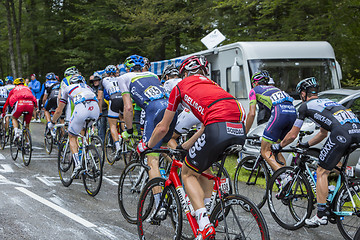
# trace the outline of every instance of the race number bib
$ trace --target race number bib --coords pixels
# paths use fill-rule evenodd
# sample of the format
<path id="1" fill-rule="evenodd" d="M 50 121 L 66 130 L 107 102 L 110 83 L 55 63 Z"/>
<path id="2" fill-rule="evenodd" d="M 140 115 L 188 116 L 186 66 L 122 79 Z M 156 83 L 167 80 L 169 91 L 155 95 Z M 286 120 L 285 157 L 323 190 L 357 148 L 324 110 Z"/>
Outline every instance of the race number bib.
<path id="1" fill-rule="evenodd" d="M 349 109 L 345 110 L 340 110 L 336 112 L 333 114 L 336 120 L 342 125 L 343 125 L 348 122 L 353 123 L 360 123 L 355 114 Z"/>
<path id="2" fill-rule="evenodd" d="M 1 88 L 3 89 L 0 89 L 0 98 L 7 98 L 8 97 L 8 93 L 6 89 L 5 88 Z"/>
<path id="3" fill-rule="evenodd" d="M 108 92 L 109 94 L 110 95 L 121 92 L 119 86 L 118 82 L 116 81 L 112 82 L 113 86 L 111 87 L 110 88 Z"/>
<path id="4" fill-rule="evenodd" d="M 163 93 L 158 87 L 154 86 L 151 86 L 147 88 L 144 93 L 146 97 L 148 97 L 151 101 L 162 98 L 163 97 Z"/>
<path id="5" fill-rule="evenodd" d="M 289 101 L 292 102 L 293 100 L 286 92 L 282 91 L 278 91 L 278 92 L 273 93 L 270 97 L 271 100 L 273 105 L 275 105 L 281 103 L 285 101 Z"/>
<path id="6" fill-rule="evenodd" d="M 80 94 L 75 95 L 73 99 L 74 104 L 78 104 L 86 100 L 86 98 L 81 94 L 83 93 L 78 93 Z"/>

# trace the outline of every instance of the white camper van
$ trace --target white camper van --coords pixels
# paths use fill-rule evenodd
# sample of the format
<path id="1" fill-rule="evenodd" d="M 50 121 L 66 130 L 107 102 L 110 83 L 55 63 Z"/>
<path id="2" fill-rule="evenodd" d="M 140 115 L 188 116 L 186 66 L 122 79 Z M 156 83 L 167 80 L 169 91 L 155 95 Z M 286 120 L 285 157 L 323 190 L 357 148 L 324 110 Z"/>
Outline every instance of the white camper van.
<path id="1" fill-rule="evenodd" d="M 256 72 L 262 70 L 267 70 L 270 74 L 274 81 L 276 86 L 287 92 L 297 98 L 299 97 L 295 94 L 295 88 L 298 82 L 302 79 L 313 76 L 319 81 L 320 87 L 320 91 L 337 88 L 340 88 L 340 81 L 342 77 L 340 67 L 335 58 L 334 50 L 328 42 L 321 41 L 285 42 L 287 41 L 271 42 L 262 42 L 238 42 L 220 47 L 191 54 L 200 54 L 205 55 L 210 64 L 210 78 L 235 97 L 242 103 L 246 109 L 248 106 L 248 94 L 251 89 L 250 77 Z M 152 62 L 151 71 L 160 76 L 165 66 L 173 62 L 178 66 L 188 55 L 178 58 L 156 62 Z"/>

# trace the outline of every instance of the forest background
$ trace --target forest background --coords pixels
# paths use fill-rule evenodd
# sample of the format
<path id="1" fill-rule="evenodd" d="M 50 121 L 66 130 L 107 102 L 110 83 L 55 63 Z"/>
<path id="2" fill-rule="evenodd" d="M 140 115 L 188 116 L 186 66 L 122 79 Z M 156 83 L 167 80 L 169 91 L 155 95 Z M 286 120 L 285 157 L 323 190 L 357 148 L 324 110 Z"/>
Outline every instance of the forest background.
<path id="1" fill-rule="evenodd" d="M 360 86 L 360 0 L 354 0 L 215 0 L 69 0 L 0 0 L 0 79 L 8 75 L 26 77 L 33 73 L 37 74 L 43 82 L 46 72 L 54 72 L 60 76 L 68 66 L 75 65 L 87 78 L 93 71 L 104 69 L 107 65 L 122 63 L 130 54 L 137 54 L 148 57 L 152 61 L 168 59 L 206 49 L 199 40 L 217 27 L 226 37 L 222 45 L 240 41 L 328 41 L 334 48 L 336 57 L 342 68 L 343 74 L 342 86 Z"/>

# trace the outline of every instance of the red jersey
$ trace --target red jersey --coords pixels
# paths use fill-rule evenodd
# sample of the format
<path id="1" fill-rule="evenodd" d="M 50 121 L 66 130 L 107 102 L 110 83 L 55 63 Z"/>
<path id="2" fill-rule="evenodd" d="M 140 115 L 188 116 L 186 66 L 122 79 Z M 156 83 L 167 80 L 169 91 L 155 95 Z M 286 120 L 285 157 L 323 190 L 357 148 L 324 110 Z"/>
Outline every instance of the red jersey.
<path id="1" fill-rule="evenodd" d="M 34 102 L 34 106 L 37 106 L 37 101 L 36 99 L 32 93 L 29 87 L 22 85 L 17 85 L 14 89 L 10 91 L 7 99 L 5 104 L 3 108 L 3 111 L 5 114 L 7 106 L 10 105 L 11 107 L 15 106 L 13 105 L 20 100 L 32 100 L 30 101 Z"/>
<path id="2" fill-rule="evenodd" d="M 205 125 L 218 122 L 243 122 L 245 119 L 245 111 L 241 104 L 231 95 L 214 82 L 204 76 L 198 74 L 187 77 L 177 84 L 170 93 L 169 102 L 167 109 L 171 111 L 176 111 L 180 103 L 191 110 L 196 117 Z"/>

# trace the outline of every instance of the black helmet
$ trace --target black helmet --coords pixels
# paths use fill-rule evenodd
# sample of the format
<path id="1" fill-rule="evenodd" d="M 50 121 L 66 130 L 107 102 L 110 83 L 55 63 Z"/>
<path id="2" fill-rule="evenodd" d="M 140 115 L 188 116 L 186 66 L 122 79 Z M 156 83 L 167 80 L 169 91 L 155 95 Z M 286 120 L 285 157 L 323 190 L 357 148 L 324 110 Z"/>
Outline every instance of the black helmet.
<path id="1" fill-rule="evenodd" d="M 305 91 L 310 88 L 318 88 L 319 86 L 316 81 L 315 77 L 309 77 L 311 78 L 307 78 L 302 80 L 297 84 L 296 89 L 296 91 L 299 95 L 301 92 L 301 91 L 305 90 Z"/>

